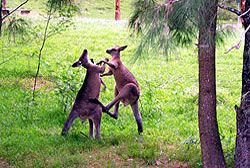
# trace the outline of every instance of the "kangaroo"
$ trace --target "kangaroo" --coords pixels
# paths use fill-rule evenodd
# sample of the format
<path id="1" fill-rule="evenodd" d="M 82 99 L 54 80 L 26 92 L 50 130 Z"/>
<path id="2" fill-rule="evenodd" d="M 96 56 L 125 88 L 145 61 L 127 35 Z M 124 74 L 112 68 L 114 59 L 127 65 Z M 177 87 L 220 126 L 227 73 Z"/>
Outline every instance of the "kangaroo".
<path id="1" fill-rule="evenodd" d="M 73 64 L 72 67 L 78 67 L 82 65 L 83 67 L 87 69 L 86 77 L 85 78 L 83 84 L 76 97 L 74 104 L 70 113 L 66 121 L 62 130 L 61 135 L 65 135 L 69 130 L 74 120 L 79 116 L 83 123 L 87 118 L 89 121 L 89 137 L 94 138 L 93 123 L 94 123 L 96 131 L 95 138 L 99 140 L 100 138 L 100 131 L 102 112 L 102 108 L 100 105 L 96 105 L 96 104 L 89 101 L 89 99 L 98 99 L 100 94 L 101 81 L 100 77 L 100 73 L 104 73 L 105 69 L 105 63 L 104 65 L 100 67 L 90 62 L 88 58 L 88 51 L 85 49 L 80 57 L 78 61 Z M 109 59 L 105 59 L 106 62 Z"/>
<path id="2" fill-rule="evenodd" d="M 135 78 L 131 72 L 124 66 L 120 59 L 120 52 L 127 48 L 127 46 L 123 46 L 123 47 L 116 46 L 116 47 L 109 49 L 106 50 L 106 53 L 110 54 L 112 57 L 110 63 L 105 60 L 99 62 L 107 64 L 109 69 L 107 73 L 103 74 L 101 74 L 101 77 L 105 76 L 109 76 L 113 74 L 116 83 L 114 93 L 115 97 L 109 104 L 105 106 L 105 110 L 104 111 L 112 117 L 118 120 L 119 106 L 120 101 L 124 103 L 124 106 L 130 105 L 132 109 L 135 118 L 138 126 L 138 130 L 139 134 L 143 132 L 143 127 L 141 115 L 139 111 L 138 105 L 138 101 L 140 94 L 140 89 L 138 84 Z M 113 114 L 107 112 L 115 105 Z M 99 103 L 103 108 L 103 106 L 97 99 L 96 103 Z"/>

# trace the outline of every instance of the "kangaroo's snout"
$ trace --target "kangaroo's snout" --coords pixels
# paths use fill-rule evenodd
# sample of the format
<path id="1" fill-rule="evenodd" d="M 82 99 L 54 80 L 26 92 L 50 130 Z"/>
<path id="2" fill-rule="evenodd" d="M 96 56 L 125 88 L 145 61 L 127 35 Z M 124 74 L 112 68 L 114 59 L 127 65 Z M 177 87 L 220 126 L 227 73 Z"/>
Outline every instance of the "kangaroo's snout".
<path id="1" fill-rule="evenodd" d="M 78 61 L 74 63 L 73 62 L 72 67 L 76 68 L 74 67 L 77 67 L 81 66 L 81 61 Z"/>
<path id="2" fill-rule="evenodd" d="M 112 51 L 108 49 L 107 48 L 106 53 L 110 54 L 111 52 Z"/>
<path id="3" fill-rule="evenodd" d="M 87 49 L 84 49 L 83 54 L 87 54 L 88 53 Z"/>
<path id="4" fill-rule="evenodd" d="M 88 62 L 88 51 L 89 50 L 85 49 L 84 50 L 78 61 L 73 64 L 72 63 L 72 67 L 78 67 L 82 65 L 83 66 L 86 68 L 85 66 Z"/>

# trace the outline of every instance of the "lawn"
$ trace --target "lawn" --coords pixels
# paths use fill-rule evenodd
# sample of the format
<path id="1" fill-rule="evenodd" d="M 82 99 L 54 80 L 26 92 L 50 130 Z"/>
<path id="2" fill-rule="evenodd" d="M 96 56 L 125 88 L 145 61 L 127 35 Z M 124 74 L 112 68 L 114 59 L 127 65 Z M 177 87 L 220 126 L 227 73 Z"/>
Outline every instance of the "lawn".
<path id="1" fill-rule="evenodd" d="M 79 15 L 83 17 L 93 18 L 97 18 L 114 19 L 115 17 L 115 1 L 111 0 L 76 0 L 74 1 L 77 6 L 79 10 L 77 15 Z M 20 8 L 25 9 L 30 9 L 31 11 L 31 15 L 38 15 L 42 12 L 46 10 L 43 9 L 46 7 L 45 4 L 46 0 L 29 0 L 25 5 Z M 123 20 L 128 18 L 129 17 L 132 10 L 131 6 L 133 5 L 133 0 L 128 0 L 124 1 L 121 1 L 121 19 Z M 21 0 L 7 0 L 7 8 L 13 9 L 23 2 L 25 1 Z"/>
<path id="2" fill-rule="evenodd" d="M 125 167 L 151 167 L 155 166 L 180 167 L 202 167 L 198 128 L 198 50 L 193 42 L 187 49 L 179 47 L 172 51 L 168 59 L 160 53 L 151 52 L 143 58 L 134 62 L 136 48 L 139 42 L 139 37 L 131 36 L 131 32 L 127 28 L 127 21 L 116 21 L 104 19 L 77 17 L 73 19 L 73 24 L 69 29 L 51 37 L 47 40 L 42 56 L 42 61 L 36 94 L 35 101 L 32 101 L 32 90 L 33 80 L 36 72 L 38 57 L 38 52 L 41 45 L 41 38 L 17 37 L 16 43 L 8 41 L 8 36 L 4 35 L 1 41 L 0 64 L 0 76 L 0 166 L 5 165 L 17 167 Z M 88 49 L 90 58 L 93 58 L 96 62 L 106 57 L 111 58 L 104 52 L 108 49 L 117 45 L 128 45 L 127 49 L 121 53 L 121 59 L 126 66 L 135 76 L 141 89 L 141 94 L 139 105 L 143 121 L 144 131 L 143 135 L 138 135 L 136 122 L 130 107 L 120 106 L 119 120 L 115 120 L 103 113 L 101 128 L 102 141 L 97 141 L 81 136 L 80 131 L 88 135 L 88 121 L 82 124 L 80 119 L 75 120 L 68 135 L 63 138 L 60 134 L 64 123 L 70 111 L 75 96 L 83 81 L 86 72 L 85 68 L 71 68 L 72 63 L 78 59 L 84 48 Z M 236 33 L 225 38 L 225 44 L 217 45 L 216 66 L 217 90 L 217 113 L 220 135 L 226 160 L 228 166 L 232 168 L 233 162 L 235 135 L 236 131 L 234 105 L 240 103 L 242 56 L 242 49 L 232 51 L 225 56 L 224 52 L 237 42 L 240 32 Z M 113 98 L 114 80 L 112 76 L 102 78 L 107 86 L 107 91 L 101 91 L 100 101 L 105 104 L 109 103 Z M 42 34 L 45 21 L 39 17 L 35 18 L 31 17 L 33 29 L 37 28 Z M 37 23 L 42 24 L 40 29 L 36 27 Z"/>

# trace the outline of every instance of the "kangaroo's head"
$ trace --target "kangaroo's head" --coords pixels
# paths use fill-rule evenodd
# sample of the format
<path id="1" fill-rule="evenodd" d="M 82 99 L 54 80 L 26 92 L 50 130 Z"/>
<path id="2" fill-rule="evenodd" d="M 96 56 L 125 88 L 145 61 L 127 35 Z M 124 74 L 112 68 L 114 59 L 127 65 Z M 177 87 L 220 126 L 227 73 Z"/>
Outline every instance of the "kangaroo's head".
<path id="1" fill-rule="evenodd" d="M 109 49 L 106 50 L 106 53 L 110 54 L 112 57 L 116 56 L 120 56 L 120 51 L 122 51 L 127 48 L 127 45 L 122 47 L 121 47 L 117 45 L 116 47 Z"/>
<path id="2" fill-rule="evenodd" d="M 88 53 L 87 49 L 84 49 L 84 50 L 78 61 L 73 64 L 72 67 L 78 67 L 82 65 L 83 67 L 87 68 L 87 67 L 89 64 L 90 63 L 88 57 Z"/>

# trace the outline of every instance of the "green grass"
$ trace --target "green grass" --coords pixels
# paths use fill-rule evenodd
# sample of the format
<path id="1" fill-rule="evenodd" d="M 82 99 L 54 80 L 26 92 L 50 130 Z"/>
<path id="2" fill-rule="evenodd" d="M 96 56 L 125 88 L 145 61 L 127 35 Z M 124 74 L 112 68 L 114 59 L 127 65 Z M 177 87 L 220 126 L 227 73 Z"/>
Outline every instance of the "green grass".
<path id="1" fill-rule="evenodd" d="M 113 0 L 80 0 L 80 4 L 78 0 L 74 0 L 75 4 L 77 5 L 79 9 L 79 13 L 77 15 L 84 17 L 93 18 L 102 18 L 115 20 L 115 1 Z M 47 0 L 29 0 L 25 5 L 20 8 L 25 9 L 30 9 L 31 11 L 31 15 L 38 15 L 39 13 L 44 12 L 45 6 L 45 2 L 47 2 Z M 125 1 L 121 1 L 121 19 L 123 20 L 128 18 L 129 17 L 132 10 L 131 5 L 132 7 L 133 1 L 131 0 L 127 0 Z M 23 0 L 7 0 L 7 8 L 15 9 L 13 8 L 15 8 L 23 2 Z"/>
<path id="2" fill-rule="evenodd" d="M 76 19 L 72 28 L 61 34 L 49 38 L 45 45 L 42 57 L 42 62 L 35 102 L 31 102 L 33 78 L 36 71 L 38 52 L 42 39 L 22 41 L 18 38 L 16 43 L 8 42 L 6 35 L 1 41 L 0 62 L 13 58 L 0 66 L 0 160 L 12 166 L 21 167 L 121 167 L 150 167 L 158 164 L 173 167 L 181 166 L 196 167 L 201 167 L 201 159 L 198 128 L 198 51 L 195 45 L 191 45 L 188 49 L 178 48 L 172 52 L 169 63 L 164 56 L 158 53 L 151 53 L 143 60 L 139 60 L 133 64 L 132 62 L 138 42 L 138 38 L 131 36 L 126 27 L 126 21 L 118 22 L 108 20 L 86 19 Z M 86 71 L 84 68 L 76 69 L 71 68 L 71 64 L 78 59 L 84 48 L 89 49 L 89 57 L 97 61 L 110 56 L 105 53 L 106 49 L 117 45 L 128 45 L 127 49 L 122 53 L 121 58 L 123 62 L 136 78 L 141 88 L 141 94 L 139 106 L 142 115 L 144 127 L 144 132 L 140 137 L 137 132 L 137 126 L 130 107 L 120 106 L 119 119 L 115 120 L 103 113 L 101 128 L 102 141 L 88 139 L 81 135 L 79 130 L 88 135 L 88 122 L 82 124 L 80 119 L 75 120 L 68 135 L 64 137 L 60 136 L 61 129 L 70 111 L 71 101 L 65 113 L 62 104 L 62 99 L 68 96 L 74 97 L 77 92 L 69 92 L 64 84 L 68 82 L 77 88 L 81 85 Z M 232 167 L 235 139 L 235 114 L 233 107 L 240 102 L 242 57 L 242 49 L 234 50 L 227 55 L 222 54 L 235 43 L 235 37 L 229 36 L 224 44 L 217 48 L 216 64 L 217 74 L 217 112 L 219 128 L 225 157 L 228 165 Z M 101 92 L 100 100 L 106 105 L 113 99 L 114 81 L 113 77 L 103 77 L 104 81 L 107 85 L 107 90 Z M 59 89 L 64 90 L 66 95 L 58 94 Z M 40 19 L 39 24 L 44 22 Z"/>

